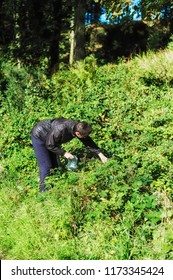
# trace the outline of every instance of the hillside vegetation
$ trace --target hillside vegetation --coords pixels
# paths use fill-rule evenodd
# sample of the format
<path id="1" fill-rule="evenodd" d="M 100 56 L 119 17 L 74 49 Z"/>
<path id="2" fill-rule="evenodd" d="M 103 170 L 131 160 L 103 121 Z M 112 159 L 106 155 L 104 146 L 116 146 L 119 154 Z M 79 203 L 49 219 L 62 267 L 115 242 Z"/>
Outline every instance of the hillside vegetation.
<path id="1" fill-rule="evenodd" d="M 135 58 L 129 62 L 121 61 L 117 64 L 110 64 L 103 66 L 98 66 L 95 58 L 91 56 L 69 70 L 63 68 L 49 79 L 44 74 L 44 69 L 31 69 L 5 61 L 1 60 L 0 65 L 1 69 L 0 80 L 1 121 L 0 126 L 1 131 L 0 144 L 1 153 L 0 174 L 0 221 L 1 259 L 71 259 L 76 260 L 87 259 L 173 259 L 173 116 L 173 52 L 171 48 L 157 53 L 148 53 L 144 56 Z M 90 153 L 75 139 L 63 147 L 80 158 L 78 172 L 67 171 L 65 167 L 66 161 L 62 158 L 62 167 L 47 180 L 54 187 L 44 194 L 39 193 L 38 170 L 30 139 L 31 128 L 40 119 L 59 117 L 61 116 L 88 121 L 93 125 L 92 137 L 110 159 L 104 164 Z"/>

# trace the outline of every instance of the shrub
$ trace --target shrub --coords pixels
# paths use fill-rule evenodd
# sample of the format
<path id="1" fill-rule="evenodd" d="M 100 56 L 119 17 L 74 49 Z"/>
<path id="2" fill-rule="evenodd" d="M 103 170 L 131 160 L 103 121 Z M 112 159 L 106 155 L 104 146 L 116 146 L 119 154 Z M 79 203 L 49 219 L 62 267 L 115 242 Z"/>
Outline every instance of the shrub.
<path id="1" fill-rule="evenodd" d="M 148 53 L 142 57 L 136 57 L 130 62 L 126 63 L 122 61 L 115 65 L 98 66 L 95 58 L 89 57 L 69 70 L 62 69 L 50 78 L 45 77 L 43 70 L 35 69 L 20 68 L 7 62 L 1 63 L 2 74 L 0 78 L 0 88 L 2 92 L 2 114 L 0 146 L 1 150 L 1 162 L 0 169 L 1 179 L 0 193 L 2 201 L 1 208 L 1 250 L 3 259 L 171 259 L 172 202 L 173 196 L 172 181 L 173 177 L 172 126 L 172 50 L 157 53 Z M 108 162 L 103 165 L 96 157 L 83 148 L 77 139 L 63 146 L 68 150 L 79 156 L 79 167 L 77 172 L 67 171 L 65 167 L 66 160 L 62 158 L 62 167 L 52 174 L 46 181 L 54 186 L 48 193 L 39 194 L 38 177 L 38 169 L 30 139 L 31 127 L 40 119 L 57 117 L 61 116 L 89 121 L 93 126 L 92 137 L 109 158 Z"/>

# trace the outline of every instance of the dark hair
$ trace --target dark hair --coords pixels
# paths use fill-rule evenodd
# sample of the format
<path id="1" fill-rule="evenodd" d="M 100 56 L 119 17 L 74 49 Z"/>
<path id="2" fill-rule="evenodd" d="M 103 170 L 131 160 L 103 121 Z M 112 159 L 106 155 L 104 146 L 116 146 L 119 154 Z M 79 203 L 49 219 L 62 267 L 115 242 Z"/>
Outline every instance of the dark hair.
<path id="1" fill-rule="evenodd" d="M 92 129 L 91 125 L 89 123 L 82 121 L 83 122 L 79 122 L 75 125 L 74 130 L 74 132 L 79 132 L 82 136 L 86 137 L 87 136 L 91 133 Z"/>

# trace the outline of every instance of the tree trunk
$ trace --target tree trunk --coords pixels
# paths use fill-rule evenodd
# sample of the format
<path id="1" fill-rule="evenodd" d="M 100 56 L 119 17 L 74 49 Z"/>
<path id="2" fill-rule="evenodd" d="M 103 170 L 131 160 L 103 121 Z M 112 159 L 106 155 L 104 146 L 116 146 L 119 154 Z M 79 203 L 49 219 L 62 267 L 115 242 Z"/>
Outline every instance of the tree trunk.
<path id="1" fill-rule="evenodd" d="M 77 61 L 81 60 L 85 58 L 85 20 L 86 4 L 86 0 L 78 0 L 76 1 L 75 12 L 75 22 L 74 29 L 75 35 L 74 54 L 74 60 Z"/>
<path id="2" fill-rule="evenodd" d="M 74 61 L 74 55 L 75 39 L 74 24 L 74 13 L 73 13 L 71 21 L 71 25 L 70 40 L 70 49 L 69 60 L 69 64 L 72 65 Z"/>
<path id="3" fill-rule="evenodd" d="M 54 23 L 52 40 L 50 42 L 50 47 L 49 51 L 50 57 L 49 69 L 50 73 L 52 73 L 57 70 L 59 69 L 59 48 L 61 32 L 61 21 L 62 5 L 62 1 L 60 0 L 59 1 L 53 0 L 53 15 Z"/>

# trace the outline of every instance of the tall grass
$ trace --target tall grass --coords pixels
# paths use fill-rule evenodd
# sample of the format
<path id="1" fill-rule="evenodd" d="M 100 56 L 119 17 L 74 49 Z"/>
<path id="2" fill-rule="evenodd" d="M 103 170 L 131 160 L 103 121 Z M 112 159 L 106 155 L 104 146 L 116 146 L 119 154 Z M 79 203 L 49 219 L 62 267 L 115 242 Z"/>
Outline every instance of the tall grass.
<path id="1" fill-rule="evenodd" d="M 173 122 L 172 117 L 173 109 L 173 67 L 173 51 L 169 50 L 152 53 L 137 57 L 128 62 L 121 61 L 117 64 L 110 64 L 103 66 L 98 66 L 94 57 L 90 57 L 69 70 L 62 69 L 48 79 L 40 69 L 34 70 L 23 67 L 19 68 L 9 62 L 1 63 L 0 87 L 1 91 L 2 114 L 0 146 L 1 152 L 0 177 L 0 216 L 1 258 L 6 259 L 172 259 L 173 229 L 172 215 L 173 205 L 173 190 L 172 186 L 173 176 L 173 149 L 172 142 Z M 64 146 L 66 150 L 78 155 L 80 160 L 78 172 L 70 172 L 65 169 L 66 160 L 62 159 L 62 169 L 53 174 L 47 181 L 54 186 L 51 190 L 43 194 L 39 194 L 38 177 L 38 170 L 30 139 L 30 132 L 33 125 L 40 119 L 57 117 L 61 116 L 89 121 L 93 124 L 93 130 L 92 137 L 109 157 L 109 161 L 103 165 L 99 160 L 84 149 L 76 139 Z"/>

